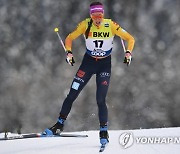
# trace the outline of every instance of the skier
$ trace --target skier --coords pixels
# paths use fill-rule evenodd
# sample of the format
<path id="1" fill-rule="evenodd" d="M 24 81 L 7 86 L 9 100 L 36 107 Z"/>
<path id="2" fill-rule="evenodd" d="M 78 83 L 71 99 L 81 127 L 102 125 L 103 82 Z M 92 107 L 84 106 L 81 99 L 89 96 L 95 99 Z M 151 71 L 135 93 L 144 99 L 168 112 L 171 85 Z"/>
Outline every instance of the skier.
<path id="1" fill-rule="evenodd" d="M 127 51 L 125 52 L 125 56 L 124 63 L 129 64 L 131 60 L 132 54 L 131 55 L 134 45 L 135 41 L 133 37 L 116 23 L 109 19 L 104 19 L 104 11 L 103 4 L 99 2 L 94 2 L 90 4 L 90 17 L 79 23 L 77 27 L 73 32 L 68 35 L 65 41 L 65 46 L 67 50 L 67 56 L 66 60 L 71 66 L 75 63 L 71 49 L 72 45 L 72 41 L 82 34 L 85 36 L 86 51 L 81 64 L 75 76 L 70 89 L 69 93 L 65 99 L 62 106 L 57 122 L 51 127 L 45 130 L 43 134 L 47 135 L 51 135 L 60 133 L 63 131 L 64 123 L 71 109 L 73 103 L 78 96 L 81 91 L 87 83 L 92 76 L 92 75 L 96 74 L 96 82 L 97 86 L 96 97 L 98 107 L 98 111 L 100 127 L 100 131 L 99 135 L 101 144 L 105 144 L 109 142 L 108 137 L 109 139 L 108 132 L 108 112 L 105 100 L 107 93 L 110 81 L 111 71 L 111 54 L 113 46 L 113 39 L 115 35 L 120 37 L 127 42 Z"/>

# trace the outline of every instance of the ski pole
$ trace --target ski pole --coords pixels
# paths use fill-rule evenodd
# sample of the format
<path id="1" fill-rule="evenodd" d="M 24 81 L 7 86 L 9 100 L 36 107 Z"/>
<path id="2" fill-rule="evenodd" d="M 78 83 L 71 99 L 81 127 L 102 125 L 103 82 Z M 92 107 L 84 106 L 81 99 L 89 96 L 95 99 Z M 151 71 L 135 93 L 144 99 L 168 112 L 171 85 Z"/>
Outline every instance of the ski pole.
<path id="1" fill-rule="evenodd" d="M 121 42 L 124 52 L 125 54 L 126 52 L 126 50 L 124 42 L 122 38 L 121 37 Z M 131 58 L 130 60 L 127 64 L 127 66 L 129 66 L 131 62 Z"/>
<path id="2" fill-rule="evenodd" d="M 122 39 L 121 37 L 121 41 L 124 52 L 125 54 L 126 50 L 125 45 L 123 40 Z"/>
<path id="3" fill-rule="evenodd" d="M 54 30 L 54 33 L 55 31 L 57 35 L 62 46 L 65 52 L 66 52 L 66 49 L 64 44 L 59 33 L 59 28 L 56 27 Z"/>
<path id="4" fill-rule="evenodd" d="M 59 28 L 56 27 L 54 30 L 56 33 L 63 48 L 66 54 L 68 55 L 68 52 L 65 51 L 67 51 L 63 42 L 59 33 Z M 73 65 L 75 62 L 73 56 L 72 57 L 68 57 L 67 55 L 66 62 L 72 66 L 73 66 Z M 71 53 L 72 55 L 72 52 Z"/>

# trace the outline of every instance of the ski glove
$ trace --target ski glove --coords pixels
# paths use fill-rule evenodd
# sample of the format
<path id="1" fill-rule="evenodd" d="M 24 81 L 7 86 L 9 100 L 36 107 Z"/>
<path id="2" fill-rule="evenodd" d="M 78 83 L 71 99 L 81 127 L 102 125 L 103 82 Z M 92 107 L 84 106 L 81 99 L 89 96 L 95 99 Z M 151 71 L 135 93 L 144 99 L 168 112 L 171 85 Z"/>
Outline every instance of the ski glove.
<path id="1" fill-rule="evenodd" d="M 128 65 L 126 66 L 129 66 L 131 62 L 132 58 L 132 56 L 131 52 L 127 50 L 125 53 L 124 63 Z"/>
<path id="2" fill-rule="evenodd" d="M 74 62 L 75 63 L 72 52 L 68 50 L 67 52 L 66 50 L 67 55 L 66 60 L 66 62 L 72 66 L 73 66 Z"/>

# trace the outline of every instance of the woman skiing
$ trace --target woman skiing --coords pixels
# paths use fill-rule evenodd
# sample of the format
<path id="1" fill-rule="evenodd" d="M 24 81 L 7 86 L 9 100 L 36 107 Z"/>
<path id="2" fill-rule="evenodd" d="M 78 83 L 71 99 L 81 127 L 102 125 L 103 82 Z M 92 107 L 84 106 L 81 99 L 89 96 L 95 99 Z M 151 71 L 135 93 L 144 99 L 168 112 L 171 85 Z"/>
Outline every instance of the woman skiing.
<path id="1" fill-rule="evenodd" d="M 73 32 L 68 35 L 65 41 L 65 45 L 67 52 L 67 56 L 66 60 L 71 66 L 75 63 L 71 49 L 72 45 L 72 41 L 82 34 L 85 36 L 86 51 L 81 64 L 73 80 L 69 93 L 65 99 L 62 106 L 57 122 L 51 127 L 45 130 L 43 134 L 47 135 L 51 135 L 59 133 L 63 131 L 64 123 L 71 109 L 73 103 L 89 80 L 95 73 L 96 77 L 96 82 L 97 86 L 96 97 L 98 109 L 99 121 L 100 127 L 100 131 L 99 135 L 101 144 L 105 144 L 109 142 L 108 137 L 109 139 L 108 132 L 108 112 L 106 104 L 106 97 L 110 81 L 111 71 L 111 54 L 113 46 L 113 40 L 115 35 L 120 37 L 127 42 L 127 49 L 125 55 L 124 63 L 130 64 L 132 53 L 135 41 L 133 37 L 116 23 L 109 19 L 104 19 L 104 9 L 102 3 L 98 2 L 93 2 L 90 6 L 90 17 L 79 23 L 77 27 Z"/>

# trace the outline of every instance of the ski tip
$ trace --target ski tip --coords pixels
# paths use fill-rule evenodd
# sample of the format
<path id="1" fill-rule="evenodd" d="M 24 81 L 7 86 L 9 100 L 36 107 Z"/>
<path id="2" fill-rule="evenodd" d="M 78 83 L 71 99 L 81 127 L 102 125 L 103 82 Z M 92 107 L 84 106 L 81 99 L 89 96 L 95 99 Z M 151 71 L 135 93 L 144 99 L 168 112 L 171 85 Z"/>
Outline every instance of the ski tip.
<path id="1" fill-rule="evenodd" d="M 103 152 L 105 149 L 108 143 L 104 144 L 101 144 L 99 152 Z"/>
<path id="2" fill-rule="evenodd" d="M 99 153 L 104 151 L 104 147 L 103 149 L 101 149 L 100 148 Z"/>

